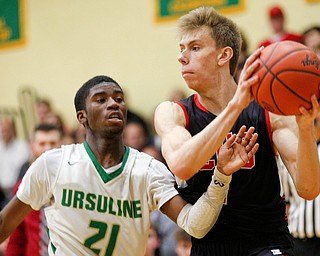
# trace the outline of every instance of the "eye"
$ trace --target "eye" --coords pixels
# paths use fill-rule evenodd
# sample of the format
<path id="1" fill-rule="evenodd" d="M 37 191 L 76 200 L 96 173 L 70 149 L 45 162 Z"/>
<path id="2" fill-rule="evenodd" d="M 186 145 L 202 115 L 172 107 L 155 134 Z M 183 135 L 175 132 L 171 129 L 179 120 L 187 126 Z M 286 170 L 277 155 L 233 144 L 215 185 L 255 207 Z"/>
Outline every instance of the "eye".
<path id="1" fill-rule="evenodd" d="M 197 51 L 201 48 L 198 46 L 193 46 L 192 49 L 193 51 Z"/>
<path id="2" fill-rule="evenodd" d="M 102 103 L 104 103 L 106 101 L 105 98 L 97 98 L 97 102 Z"/>
<path id="3" fill-rule="evenodd" d="M 120 96 L 119 96 L 115 98 L 115 100 L 117 103 L 121 103 L 124 102 L 124 98 Z"/>

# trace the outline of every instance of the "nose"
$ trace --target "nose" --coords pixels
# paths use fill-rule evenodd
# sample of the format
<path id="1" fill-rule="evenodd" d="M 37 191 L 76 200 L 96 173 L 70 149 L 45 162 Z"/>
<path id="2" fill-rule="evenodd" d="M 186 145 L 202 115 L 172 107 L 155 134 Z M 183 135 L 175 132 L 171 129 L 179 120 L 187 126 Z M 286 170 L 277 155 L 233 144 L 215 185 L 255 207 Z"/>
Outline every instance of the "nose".
<path id="1" fill-rule="evenodd" d="M 49 142 L 45 144 L 43 148 L 44 152 L 45 151 L 49 150 L 53 148 L 53 145 Z"/>
<path id="2" fill-rule="evenodd" d="M 116 102 L 115 99 L 114 99 L 111 97 L 110 97 L 107 102 L 107 108 L 118 109 L 119 107 L 119 103 Z"/>
<path id="3" fill-rule="evenodd" d="M 181 51 L 181 52 L 178 57 L 178 61 L 182 64 L 184 65 L 188 63 L 189 61 L 189 60 L 186 55 L 185 51 Z"/>

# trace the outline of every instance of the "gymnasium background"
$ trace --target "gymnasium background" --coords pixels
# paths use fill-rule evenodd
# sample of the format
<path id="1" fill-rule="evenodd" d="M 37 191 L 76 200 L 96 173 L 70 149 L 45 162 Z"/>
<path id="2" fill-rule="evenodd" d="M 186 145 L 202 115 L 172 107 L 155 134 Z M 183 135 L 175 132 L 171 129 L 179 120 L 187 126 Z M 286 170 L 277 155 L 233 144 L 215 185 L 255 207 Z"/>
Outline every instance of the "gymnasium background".
<path id="1" fill-rule="evenodd" d="M 178 87 L 189 93 L 180 74 L 180 66 L 177 59 L 179 53 L 178 40 L 176 36 L 176 22 L 181 10 L 203 4 L 212 5 L 237 23 L 247 38 L 250 52 L 256 48 L 258 42 L 272 33 L 268 20 L 268 8 L 277 3 L 285 10 L 287 29 L 296 32 L 300 32 L 313 25 L 320 25 L 320 0 L 202 0 L 41 0 L 0 0 L 0 114 L 17 111 L 21 106 L 24 111 L 33 105 L 31 94 L 49 99 L 57 111 L 68 125 L 72 126 L 77 123 L 73 103 L 73 98 L 76 91 L 83 83 L 93 76 L 101 74 L 109 75 L 121 84 L 125 91 L 129 108 L 147 118 L 151 116 L 157 104 L 169 97 L 170 92 Z M 15 3 L 12 11 L 6 7 L 8 2 Z"/>

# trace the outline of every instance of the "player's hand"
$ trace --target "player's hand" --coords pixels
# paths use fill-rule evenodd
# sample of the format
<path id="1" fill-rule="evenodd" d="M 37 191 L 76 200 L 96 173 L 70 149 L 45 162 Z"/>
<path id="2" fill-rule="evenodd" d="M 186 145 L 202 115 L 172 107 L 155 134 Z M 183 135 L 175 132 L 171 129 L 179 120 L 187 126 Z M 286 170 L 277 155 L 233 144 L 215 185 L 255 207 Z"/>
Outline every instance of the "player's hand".
<path id="1" fill-rule="evenodd" d="M 300 130 L 309 130 L 314 127 L 314 120 L 316 119 L 320 112 L 320 107 L 316 96 L 314 95 L 312 95 L 311 100 L 312 104 L 312 108 L 310 110 L 306 110 L 303 106 L 299 108 L 301 115 L 297 115 L 296 117 L 296 121 L 298 126 Z"/>
<path id="2" fill-rule="evenodd" d="M 217 169 L 222 173 L 226 175 L 230 175 L 238 170 L 250 160 L 258 150 L 259 145 L 256 141 L 258 137 L 258 133 L 254 133 L 254 127 L 250 127 L 246 133 L 246 126 L 242 126 L 239 131 L 237 135 L 233 134 L 221 147 L 218 154 L 218 158 Z"/>
<path id="3" fill-rule="evenodd" d="M 252 54 L 248 57 L 242 70 L 239 79 L 237 90 L 235 94 L 234 99 L 239 101 L 243 108 L 245 108 L 254 98 L 252 94 L 251 87 L 252 85 L 256 84 L 259 80 L 258 76 L 254 74 L 255 70 L 260 66 L 260 62 L 258 60 L 259 54 L 260 56 L 262 49 L 263 51 L 263 47 L 261 47 L 258 49 Z"/>

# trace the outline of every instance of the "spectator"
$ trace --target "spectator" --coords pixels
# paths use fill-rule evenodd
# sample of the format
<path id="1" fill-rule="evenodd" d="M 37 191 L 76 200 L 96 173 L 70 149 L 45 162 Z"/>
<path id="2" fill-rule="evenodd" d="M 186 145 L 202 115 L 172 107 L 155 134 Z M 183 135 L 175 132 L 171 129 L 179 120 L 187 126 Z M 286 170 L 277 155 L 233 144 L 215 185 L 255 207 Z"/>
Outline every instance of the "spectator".
<path id="1" fill-rule="evenodd" d="M 133 121 L 128 121 L 128 122 L 124 130 L 123 137 L 125 145 L 132 147 L 140 151 L 148 144 L 149 140 L 149 133 L 146 127 L 142 122 L 135 120 L 131 120 Z"/>
<path id="2" fill-rule="evenodd" d="M 177 256 L 190 256 L 192 244 L 191 240 L 191 236 L 181 228 L 178 228 L 175 235 L 176 241 L 176 250 Z"/>
<path id="3" fill-rule="evenodd" d="M 38 120 L 39 123 L 43 123 L 47 121 L 46 120 L 47 116 L 53 112 L 50 101 L 46 99 L 40 98 L 38 98 L 36 102 L 36 112 Z"/>
<path id="4" fill-rule="evenodd" d="M 165 215 L 161 213 L 161 212 L 157 210 L 158 211 L 153 211 L 151 217 L 151 223 L 152 223 L 158 227 L 158 231 L 161 239 L 161 242 L 159 250 L 160 256 L 177 256 L 176 253 L 175 249 L 176 241 L 175 234 L 178 227 L 177 224 Z"/>
<path id="5" fill-rule="evenodd" d="M 149 136 L 149 128 L 146 121 L 145 121 L 143 117 L 129 109 L 128 110 L 127 119 L 127 123 L 133 122 L 137 122 L 141 124 L 147 135 L 148 134 Z"/>
<path id="6" fill-rule="evenodd" d="M 187 96 L 185 92 L 181 89 L 180 88 L 176 88 L 174 89 L 170 92 L 169 99 L 167 100 L 174 101 L 178 101 L 186 97 Z"/>
<path id="7" fill-rule="evenodd" d="M 85 139 L 85 134 L 86 132 L 84 126 L 80 124 L 77 124 L 74 129 L 73 129 L 71 133 L 71 137 L 74 143 L 82 143 Z"/>
<path id="8" fill-rule="evenodd" d="M 28 215 L 27 215 L 21 224 L 17 228 L 10 237 L 7 246 L 5 256 L 44 256 L 48 255 L 48 239 L 46 222 L 43 210 L 38 211 L 34 210 Z M 25 173 L 33 161 L 46 151 L 61 146 L 62 138 L 62 134 L 60 128 L 51 124 L 41 124 L 35 128 L 30 138 L 30 147 L 32 154 L 31 159 L 24 164 L 21 168 L 18 181 L 14 190 L 14 195 Z"/>
<path id="9" fill-rule="evenodd" d="M 272 30 L 273 30 L 273 34 L 269 37 L 261 42 L 258 47 L 265 46 L 265 47 L 271 44 L 276 42 L 288 40 L 295 41 L 301 43 L 303 43 L 303 36 L 300 34 L 289 32 L 286 30 L 285 21 L 286 21 L 284 12 L 280 6 L 273 6 L 273 7 L 269 9 L 269 19 Z"/>
<path id="10" fill-rule="evenodd" d="M 64 121 L 61 115 L 55 112 L 51 112 L 47 114 L 42 123 L 45 124 L 51 124 L 57 126 L 62 131 L 63 137 L 63 144 L 69 144 L 73 142 L 73 141 L 70 128 L 68 126 Z"/>
<path id="11" fill-rule="evenodd" d="M 145 256 L 159 256 L 159 249 L 161 242 L 161 241 L 157 226 L 152 224 L 151 223 L 149 230 L 149 232 L 147 246 L 145 254 Z"/>
<path id="12" fill-rule="evenodd" d="M 304 44 L 315 52 L 320 59 L 320 26 L 312 26 L 304 31 L 303 33 L 304 37 Z"/>
<path id="13" fill-rule="evenodd" d="M 73 143 L 72 131 L 68 125 L 64 122 L 62 115 L 58 113 L 54 110 L 50 101 L 46 99 L 40 98 L 39 98 L 36 103 L 36 111 L 38 119 L 38 124 L 52 124 L 58 126 L 59 126 L 63 134 L 63 144 L 69 144 Z"/>
<path id="14" fill-rule="evenodd" d="M 165 164 L 166 164 L 165 160 L 162 155 L 160 150 L 154 146 L 152 145 L 148 145 L 146 146 L 142 149 L 142 153 L 143 152 L 153 157 L 159 161 L 164 163 Z"/>
<path id="15" fill-rule="evenodd" d="M 28 145 L 26 141 L 17 137 L 16 128 L 15 123 L 13 118 L 6 117 L 0 120 L 0 190 L 3 192 L 4 198 L 1 203 L 0 208 L 2 208 L 12 196 L 12 190 L 17 180 L 19 173 L 20 168 L 24 162 L 28 160 L 30 156 Z"/>

